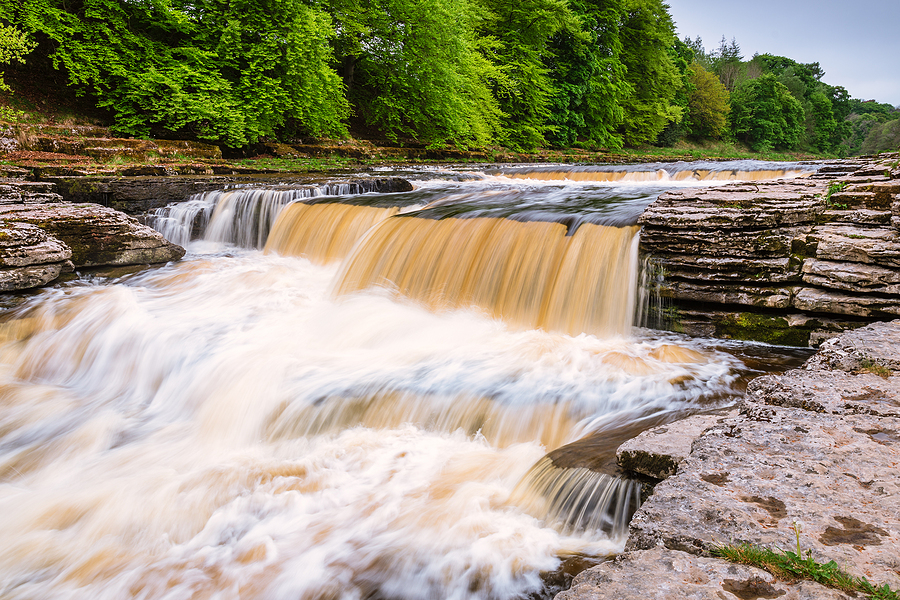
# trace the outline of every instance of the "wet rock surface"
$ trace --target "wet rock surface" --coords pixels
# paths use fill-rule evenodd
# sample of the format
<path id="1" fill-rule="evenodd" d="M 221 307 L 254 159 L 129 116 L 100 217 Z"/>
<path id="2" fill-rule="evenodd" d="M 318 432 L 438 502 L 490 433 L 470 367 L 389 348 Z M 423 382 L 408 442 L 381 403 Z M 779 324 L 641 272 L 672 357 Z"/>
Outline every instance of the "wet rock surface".
<path id="1" fill-rule="evenodd" d="M 897 152 L 872 158 L 826 164 L 808 178 L 748 184 L 738 183 L 712 188 L 670 191 L 661 195 L 640 217 L 642 252 L 648 256 L 657 276 L 653 289 L 662 299 L 694 313 L 710 312 L 709 321 L 718 322 L 714 313 L 744 307 L 751 314 L 771 316 L 773 310 L 797 312 L 810 318 L 841 319 L 851 328 L 876 320 L 900 315 L 900 174 L 895 167 Z M 773 342 L 772 335 L 759 327 L 759 319 L 750 319 L 754 326 L 743 328 L 736 322 L 720 327 L 717 323 L 704 329 L 705 334 Z M 792 343 L 817 343 L 843 330 L 830 325 L 820 329 L 812 328 L 801 336 L 780 336 Z M 691 324 L 681 325 L 676 317 L 668 327 L 690 331 Z"/>
<path id="2" fill-rule="evenodd" d="M 829 339 L 801 369 L 753 379 L 738 414 L 721 418 L 698 434 L 687 457 L 677 465 L 677 472 L 661 482 L 632 519 L 626 551 L 615 560 L 582 573 L 567 592 L 557 597 L 566 600 L 617 598 L 843 598 L 847 595 L 811 583 L 791 584 L 743 571 L 738 578 L 733 569 L 742 569 L 710 554 L 719 545 L 747 543 L 774 549 L 796 549 L 794 523 L 800 521 L 800 549 L 819 563 L 836 562 L 840 568 L 875 584 L 900 589 L 900 370 L 900 321 L 872 324 Z M 754 576 L 755 585 L 723 587 L 726 581 L 749 583 Z"/>
<path id="3" fill-rule="evenodd" d="M 48 204 L 0 204 L 0 290 L 7 291 L 32 288 L 48 284 L 77 267 L 90 267 L 162 263 L 182 258 L 184 249 L 167 241 L 157 232 L 119 211 L 93 204 L 74 204 L 56 202 Z"/>
<path id="4" fill-rule="evenodd" d="M 329 185 L 330 181 L 306 176 L 275 175 L 271 176 L 252 175 L 242 176 L 237 173 L 214 175 L 211 168 L 209 173 L 198 176 L 180 176 L 173 174 L 143 174 L 132 177 L 88 177 L 56 176 L 46 177 L 47 181 L 55 185 L 58 192 L 65 201 L 80 203 L 89 202 L 111 207 L 129 214 L 138 214 L 176 202 L 184 201 L 194 194 L 233 187 L 252 185 L 263 186 L 280 186 Z M 388 193 L 413 190 L 409 180 L 395 177 L 352 178 L 332 184 L 336 186 L 342 185 L 351 186 L 357 193 L 368 192 Z"/>

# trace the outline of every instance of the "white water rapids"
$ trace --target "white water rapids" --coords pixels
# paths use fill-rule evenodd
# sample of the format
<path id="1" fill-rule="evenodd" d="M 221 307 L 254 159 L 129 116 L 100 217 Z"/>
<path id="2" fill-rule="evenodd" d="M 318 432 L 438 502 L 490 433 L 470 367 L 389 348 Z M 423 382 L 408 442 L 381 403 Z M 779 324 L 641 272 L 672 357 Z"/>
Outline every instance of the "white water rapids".
<path id="1" fill-rule="evenodd" d="M 730 394 L 741 363 L 704 341 L 637 329 L 633 336 L 605 338 L 515 328 L 474 308 L 433 311 L 378 288 L 336 298 L 330 293 L 339 267 L 211 242 L 193 242 L 184 261 L 115 280 L 88 279 L 46 290 L 4 316 L 0 336 L 0 599 L 343 599 L 512 599 L 543 592 L 541 576 L 572 555 L 605 556 L 622 550 L 624 536 L 560 528 L 525 510 L 512 494 L 520 480 L 547 451 L 597 430 L 707 407 L 703 402 Z"/>

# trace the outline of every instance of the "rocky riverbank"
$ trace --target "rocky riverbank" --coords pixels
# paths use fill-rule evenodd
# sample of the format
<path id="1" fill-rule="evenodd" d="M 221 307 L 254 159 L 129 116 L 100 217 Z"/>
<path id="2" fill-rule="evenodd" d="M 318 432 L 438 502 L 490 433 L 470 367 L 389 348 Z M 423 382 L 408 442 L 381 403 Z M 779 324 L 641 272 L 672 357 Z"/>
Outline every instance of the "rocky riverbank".
<path id="1" fill-rule="evenodd" d="M 620 447 L 619 463 L 627 469 L 664 479 L 632 519 L 626 551 L 614 560 L 583 572 L 557 600 L 782 598 L 793 599 L 848 598 L 847 594 L 812 583 L 779 581 L 760 569 L 731 564 L 710 555 L 718 545 L 748 543 L 775 549 L 795 549 L 794 522 L 801 521 L 800 547 L 820 564 L 833 560 L 850 574 L 867 578 L 870 582 L 900 588 L 900 332 L 900 321 L 870 324 L 827 341 L 801 369 L 754 379 L 736 413 L 689 419 L 649 431 Z"/>
<path id="2" fill-rule="evenodd" d="M 642 229 L 641 250 L 650 259 L 654 290 L 664 301 L 656 306 L 658 324 L 695 335 L 743 339 L 812 347 L 841 331 L 900 314 L 900 156 L 896 153 L 867 159 L 847 160 L 827 164 L 809 178 L 723 185 L 719 187 L 675 190 L 663 194 L 639 217 Z"/>
<path id="3" fill-rule="evenodd" d="M 184 249 L 165 240 L 162 235 L 119 211 L 92 203 L 81 204 L 64 202 L 52 183 L 8 182 L 0 186 L 0 290 L 7 291 L 31 288 L 51 283 L 64 274 L 80 267 L 116 266 L 161 263 L 179 259 L 184 255 Z"/>

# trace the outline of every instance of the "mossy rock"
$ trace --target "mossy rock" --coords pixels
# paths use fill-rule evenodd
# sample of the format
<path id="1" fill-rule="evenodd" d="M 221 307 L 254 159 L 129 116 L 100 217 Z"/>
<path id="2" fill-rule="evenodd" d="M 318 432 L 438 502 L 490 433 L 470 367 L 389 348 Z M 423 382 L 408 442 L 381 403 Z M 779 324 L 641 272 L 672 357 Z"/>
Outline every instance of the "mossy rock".
<path id="1" fill-rule="evenodd" d="M 778 345 L 805 347 L 809 345 L 811 329 L 807 326 L 801 327 L 792 327 L 787 320 L 781 317 L 754 313 L 740 313 L 736 315 L 728 315 L 716 322 L 716 337 L 750 341 L 755 341 Z"/>

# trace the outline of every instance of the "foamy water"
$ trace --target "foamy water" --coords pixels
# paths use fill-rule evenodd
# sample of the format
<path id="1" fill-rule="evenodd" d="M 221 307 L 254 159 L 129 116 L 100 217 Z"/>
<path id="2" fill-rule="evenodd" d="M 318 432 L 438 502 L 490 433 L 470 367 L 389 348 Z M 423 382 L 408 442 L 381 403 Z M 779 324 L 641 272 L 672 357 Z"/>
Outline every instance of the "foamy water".
<path id="1" fill-rule="evenodd" d="M 0 341 L 0 597 L 14 599 L 72 598 L 425 600 L 434 598 L 502 600 L 549 594 L 542 576 L 571 556 L 605 557 L 621 551 L 634 488 L 582 468 L 562 469 L 544 455 L 588 435 L 618 440 L 648 424 L 731 401 L 742 363 L 701 340 L 630 328 L 637 282 L 636 228 L 616 229 L 660 191 L 648 184 L 544 182 L 499 176 L 475 181 L 427 181 L 414 193 L 349 198 L 344 188 L 216 191 L 158 212 L 152 221 L 172 239 L 190 246 L 185 261 L 116 280 L 88 279 L 42 292 L 2 318 Z M 339 205 L 294 205 L 334 193 Z M 207 241 L 188 241 L 205 226 Z"/>
<path id="2" fill-rule="evenodd" d="M 660 351 L 671 339 L 601 339 L 513 329 L 472 309 L 435 313 L 377 290 L 334 299 L 327 293 L 337 268 L 316 266 L 305 260 L 234 250 L 231 256 L 194 254 L 189 260 L 112 284 L 74 286 L 42 293 L 3 325 L 0 451 L 0 592 L 8 598 L 359 598 L 373 594 L 387 598 L 510 598 L 541 589 L 540 575 L 573 553 L 601 555 L 619 551 L 623 542 L 593 531 L 564 535 L 509 501 L 516 483 L 548 449 L 581 436 L 602 415 L 678 410 L 730 385 L 734 360 L 698 346 L 702 361 L 668 362 Z M 401 405 L 410 408 L 398 422 L 368 423 L 365 409 L 337 410 L 351 400 L 375 407 L 374 416 Z M 461 417 L 446 416 L 459 402 Z"/>

